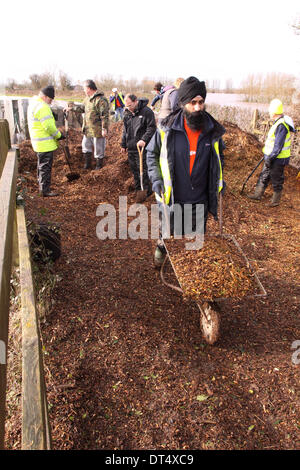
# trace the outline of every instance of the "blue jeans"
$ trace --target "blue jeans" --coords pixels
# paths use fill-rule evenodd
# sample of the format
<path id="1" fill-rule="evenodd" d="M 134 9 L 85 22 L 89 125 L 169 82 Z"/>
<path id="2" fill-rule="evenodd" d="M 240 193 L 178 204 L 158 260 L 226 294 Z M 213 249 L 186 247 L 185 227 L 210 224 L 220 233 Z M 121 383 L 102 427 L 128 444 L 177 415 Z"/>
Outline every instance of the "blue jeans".
<path id="1" fill-rule="evenodd" d="M 120 107 L 115 109 L 115 121 L 117 122 L 118 120 L 122 120 L 123 118 L 124 108 Z"/>

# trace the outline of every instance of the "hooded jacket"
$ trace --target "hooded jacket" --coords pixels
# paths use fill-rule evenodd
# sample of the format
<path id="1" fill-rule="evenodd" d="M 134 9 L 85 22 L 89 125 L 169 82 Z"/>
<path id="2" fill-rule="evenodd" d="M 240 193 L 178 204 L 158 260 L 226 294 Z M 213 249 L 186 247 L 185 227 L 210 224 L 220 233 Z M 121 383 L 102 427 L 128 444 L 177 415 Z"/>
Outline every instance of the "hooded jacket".
<path id="1" fill-rule="evenodd" d="M 223 186 L 222 168 L 223 166 L 223 151 L 225 147 L 221 136 L 225 133 L 224 127 L 217 122 L 209 113 L 204 112 L 204 125 L 203 130 L 198 140 L 197 148 L 194 166 L 191 175 L 189 172 L 189 156 L 190 152 L 188 139 L 184 127 L 182 109 L 168 120 L 167 127 L 165 119 L 163 128 L 157 130 L 147 147 L 147 164 L 149 177 L 152 183 L 158 181 L 163 182 L 163 177 L 160 162 L 162 143 L 162 135 L 166 142 L 167 160 L 171 183 L 172 191 L 169 204 L 175 202 L 186 203 L 207 203 L 209 212 L 216 218 L 217 217 L 218 197 L 218 193 L 222 190 Z"/>
<path id="2" fill-rule="evenodd" d="M 128 149 L 128 151 L 137 151 L 137 142 L 141 140 L 145 141 L 146 145 L 147 145 L 155 132 L 156 126 L 155 116 L 153 112 L 147 105 L 149 100 L 144 98 L 138 99 L 138 104 L 136 109 L 133 113 L 127 109 L 125 110 L 123 118 L 123 131 L 121 145 L 122 148 Z"/>
<path id="3" fill-rule="evenodd" d="M 166 86 L 161 88 L 160 94 L 159 92 L 153 99 L 151 103 L 151 106 L 154 107 L 158 100 L 159 102 L 160 98 L 162 100 L 165 93 L 166 91 L 176 88 L 172 85 L 168 85 Z"/>

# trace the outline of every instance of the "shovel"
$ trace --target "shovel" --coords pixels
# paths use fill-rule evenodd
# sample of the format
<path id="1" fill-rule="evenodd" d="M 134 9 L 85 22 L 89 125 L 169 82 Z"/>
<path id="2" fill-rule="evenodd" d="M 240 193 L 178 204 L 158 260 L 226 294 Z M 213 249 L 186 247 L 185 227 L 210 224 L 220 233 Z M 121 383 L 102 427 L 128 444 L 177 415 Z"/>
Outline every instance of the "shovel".
<path id="1" fill-rule="evenodd" d="M 248 176 L 244 182 L 241 190 L 240 194 L 243 194 L 244 189 L 247 182 L 259 166 L 264 160 L 264 157 L 262 157 L 262 158 L 258 163 L 256 166 Z"/>
<path id="2" fill-rule="evenodd" d="M 66 138 L 66 142 L 63 148 L 66 161 L 70 170 L 70 174 L 69 172 L 66 176 L 69 182 L 76 180 L 80 178 L 80 174 L 72 171 L 72 169 L 70 163 L 71 156 L 70 155 L 70 151 L 68 145 L 68 126 L 67 115 L 65 115 L 65 122 Z"/>
<path id="3" fill-rule="evenodd" d="M 143 185 L 143 147 L 139 147 L 137 144 L 137 147 L 139 155 L 139 164 L 140 180 L 141 190 L 138 190 L 137 193 L 136 197 L 136 201 L 140 203 L 146 200 L 147 196 L 147 190 L 144 190 Z"/>

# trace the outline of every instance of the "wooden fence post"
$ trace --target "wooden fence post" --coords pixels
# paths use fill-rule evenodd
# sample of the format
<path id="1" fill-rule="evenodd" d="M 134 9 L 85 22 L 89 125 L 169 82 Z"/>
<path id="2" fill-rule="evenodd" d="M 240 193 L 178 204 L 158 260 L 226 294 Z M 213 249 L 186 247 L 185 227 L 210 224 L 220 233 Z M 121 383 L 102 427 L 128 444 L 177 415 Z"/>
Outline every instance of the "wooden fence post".
<path id="1" fill-rule="evenodd" d="M 7 120 L 5 119 L 0 119 L 0 178 L 5 163 L 8 151 L 11 147 L 11 143 L 9 129 L 9 125 Z"/>
<path id="2" fill-rule="evenodd" d="M 253 115 L 251 125 L 253 130 L 257 129 L 256 128 L 257 121 L 258 117 L 258 111 L 256 108 L 253 113 Z"/>

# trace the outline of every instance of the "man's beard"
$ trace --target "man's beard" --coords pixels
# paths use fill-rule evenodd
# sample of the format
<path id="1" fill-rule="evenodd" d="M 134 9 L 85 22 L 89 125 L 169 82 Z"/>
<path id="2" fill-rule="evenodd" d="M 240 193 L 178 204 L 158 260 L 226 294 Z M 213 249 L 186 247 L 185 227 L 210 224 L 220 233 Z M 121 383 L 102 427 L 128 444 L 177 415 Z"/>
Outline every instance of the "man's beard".
<path id="1" fill-rule="evenodd" d="M 185 109 L 183 111 L 184 116 L 186 119 L 188 127 L 192 129 L 193 130 L 202 130 L 204 126 L 204 118 L 205 114 L 204 110 L 192 112 L 190 112 Z"/>

